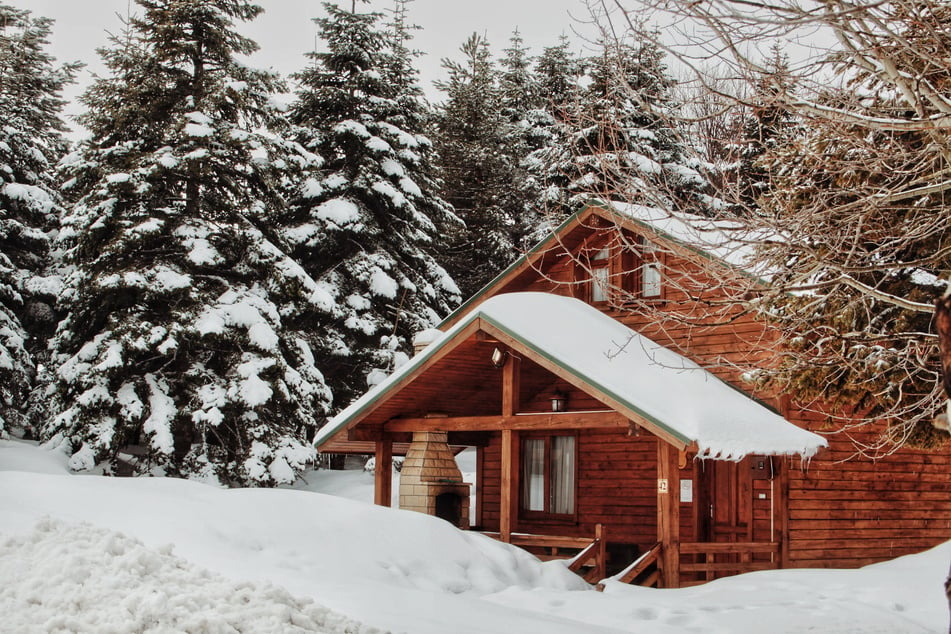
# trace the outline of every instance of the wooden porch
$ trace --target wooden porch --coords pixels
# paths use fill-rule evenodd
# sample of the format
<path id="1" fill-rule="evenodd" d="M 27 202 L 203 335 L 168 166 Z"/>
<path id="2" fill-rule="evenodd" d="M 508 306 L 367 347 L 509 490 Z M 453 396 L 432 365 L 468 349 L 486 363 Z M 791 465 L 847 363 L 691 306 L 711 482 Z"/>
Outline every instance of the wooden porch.
<path id="1" fill-rule="evenodd" d="M 617 367 L 589 353 L 615 346 L 618 339 L 638 335 L 577 301 L 532 294 L 494 299 L 502 308 L 498 314 L 472 314 L 447 337 L 422 352 L 379 391 L 355 403 L 321 440 L 373 444 L 376 461 L 375 503 L 388 506 L 392 495 L 392 458 L 395 447 L 437 437 L 443 445 L 476 447 L 475 509 L 460 524 L 496 534 L 499 540 L 531 549 L 544 557 L 578 557 L 569 564 L 594 583 L 625 570 L 632 581 L 672 589 L 739 572 L 780 566 L 784 561 L 785 485 L 773 481 L 786 471 L 768 458 L 761 460 L 758 474 L 750 473 L 750 461 L 734 450 L 734 438 L 744 438 L 750 423 L 768 439 L 769 451 L 787 451 L 813 438 L 698 368 L 688 373 L 672 369 L 691 365 L 678 357 L 659 364 L 653 355 L 672 352 L 634 347 Z M 560 328 L 533 330 L 514 317 L 538 301 L 555 302 L 545 317 L 555 319 L 562 308 L 569 319 Z M 571 332 L 572 344 L 547 339 L 558 332 Z M 696 460 L 701 445 L 709 456 Z M 680 400 L 677 389 L 691 396 Z M 505 325 L 512 318 L 516 331 Z"/>
<path id="2" fill-rule="evenodd" d="M 570 560 L 569 568 L 590 583 L 598 583 L 606 579 L 660 588 L 675 588 L 699 584 L 724 576 L 781 567 L 783 522 L 777 518 L 769 517 L 771 531 L 754 535 L 751 526 L 717 526 L 714 534 L 720 541 L 698 541 L 699 531 L 688 531 L 683 542 L 681 528 L 695 523 L 708 502 L 700 495 L 693 505 L 683 503 L 680 497 L 682 472 L 703 470 L 686 453 L 659 439 L 655 441 L 656 467 L 652 467 L 656 480 L 645 473 L 637 484 L 642 495 L 653 489 L 656 513 L 653 523 L 653 542 L 640 541 L 637 554 L 632 559 L 623 559 L 608 549 L 611 542 L 628 542 L 632 538 L 621 529 L 610 524 L 596 523 L 585 533 L 581 524 L 564 532 L 544 530 L 520 517 L 519 494 L 521 485 L 519 464 L 521 431 L 504 429 L 499 432 L 501 449 L 498 520 L 481 532 L 501 541 L 524 548 L 544 560 L 559 559 Z M 378 441 L 376 457 L 381 469 L 376 470 L 376 503 L 388 506 L 392 485 L 392 470 L 386 467 L 392 460 L 392 441 Z M 477 508 L 485 506 L 485 481 L 477 487 Z M 484 528 L 483 509 L 475 513 L 477 527 Z M 439 419 L 426 419 L 429 427 L 445 423 Z M 721 479 L 718 485 L 725 486 L 734 482 Z M 644 445 L 649 439 L 640 437 L 639 444 Z M 690 517 L 681 518 L 681 513 L 688 513 Z M 616 436 L 625 438 L 620 429 Z M 712 472 L 713 468 L 708 462 L 706 468 Z M 761 541 L 751 540 L 753 536 L 760 537 Z M 606 418 L 594 417 L 603 422 Z"/>

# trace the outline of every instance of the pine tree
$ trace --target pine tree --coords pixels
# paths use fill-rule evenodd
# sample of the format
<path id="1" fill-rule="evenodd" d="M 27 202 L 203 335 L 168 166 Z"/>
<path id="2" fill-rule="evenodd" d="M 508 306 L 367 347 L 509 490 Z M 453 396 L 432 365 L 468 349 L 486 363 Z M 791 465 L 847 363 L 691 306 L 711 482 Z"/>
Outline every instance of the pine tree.
<path id="1" fill-rule="evenodd" d="M 306 339 L 312 320 L 331 309 L 331 298 L 278 247 L 275 211 L 284 204 L 278 192 L 293 170 L 315 159 L 271 130 L 281 124 L 270 98 L 284 86 L 275 75 L 247 68 L 238 58 L 257 46 L 234 30 L 234 22 L 254 19 L 263 9 L 243 0 L 136 0 L 144 14 L 130 19 L 125 33 L 100 52 L 111 74 L 96 81 L 82 98 L 88 110 L 81 120 L 92 136 L 64 161 L 65 187 L 73 202 L 63 217 L 61 235 L 72 272 L 64 297 L 69 312 L 52 342 L 57 375 L 50 394 L 56 414 L 45 428 L 45 437 L 69 450 L 72 469 L 89 469 L 100 463 L 107 472 L 164 473 L 245 485 L 271 485 L 291 481 L 314 453 L 304 437 L 317 416 L 325 412 L 330 396 Z"/>
<path id="2" fill-rule="evenodd" d="M 530 244 L 546 237 L 563 219 L 566 210 L 561 206 L 561 192 L 556 177 L 553 183 L 549 169 L 554 159 L 567 144 L 570 128 L 567 122 L 569 113 L 577 108 L 579 89 L 579 81 L 584 74 L 584 62 L 571 52 L 567 37 L 562 36 L 557 45 L 544 48 L 534 65 L 535 89 L 534 106 L 526 113 L 524 136 L 530 150 L 521 163 L 526 175 L 526 188 L 531 190 L 534 198 L 532 202 L 533 208 L 528 221 L 534 225 L 523 240 L 523 244 Z"/>
<path id="3" fill-rule="evenodd" d="M 569 39 L 562 34 L 557 45 L 545 48 L 535 64 L 538 86 L 538 97 L 543 107 L 559 121 L 564 121 L 579 97 L 579 80 L 584 74 L 584 62 L 571 52 Z"/>
<path id="4" fill-rule="evenodd" d="M 444 257 L 450 272 L 459 284 L 464 296 L 472 296 L 519 254 L 513 240 L 517 205 L 513 206 L 514 161 L 507 153 L 508 124 L 502 114 L 502 95 L 496 80 L 497 68 L 492 60 L 488 41 L 473 33 L 462 46 L 463 62 L 444 60 L 443 65 L 449 73 L 449 79 L 436 85 L 447 95 L 436 120 L 436 151 L 444 178 L 444 195 L 465 223 L 465 228 L 454 232 Z"/>
<path id="5" fill-rule="evenodd" d="M 33 18 L 31 12 L 0 4 L 0 435 L 16 427 L 28 431 L 26 413 L 27 399 L 34 385 L 35 357 L 44 354 L 46 338 L 55 324 L 53 306 L 57 292 L 57 278 L 49 273 L 50 235 L 61 203 L 55 188 L 53 173 L 56 164 L 67 149 L 60 112 L 64 104 L 60 94 L 80 67 L 74 63 L 57 67 L 46 49 L 52 21 L 45 18 Z"/>
<path id="6" fill-rule="evenodd" d="M 563 115 L 569 127 L 568 142 L 549 158 L 549 185 L 555 185 L 560 204 L 569 210 L 575 209 L 593 196 L 608 200 L 622 200 L 666 208 L 673 207 L 698 211 L 703 205 L 702 193 L 707 185 L 676 125 L 676 106 L 669 92 L 675 83 L 667 74 L 662 50 L 645 36 L 636 43 L 603 42 L 601 53 L 589 59 L 590 83 L 575 107 L 567 106 Z"/>
<path id="7" fill-rule="evenodd" d="M 504 132 L 504 152 L 509 165 L 511 182 L 508 186 L 507 201 L 504 205 L 511 217 L 511 242 L 520 252 L 532 246 L 539 240 L 542 226 L 546 226 L 544 211 L 540 204 L 543 187 L 543 179 L 538 178 L 539 174 L 532 157 L 533 153 L 548 147 L 554 138 L 550 131 L 555 122 L 544 106 L 538 81 L 532 71 L 533 60 L 524 46 L 520 33 L 516 29 L 511 36 L 509 48 L 503 49 L 505 54 L 500 61 L 501 72 L 499 80 L 502 113 L 505 125 Z"/>
<path id="8" fill-rule="evenodd" d="M 846 53 L 830 56 L 831 64 L 843 74 L 843 86 L 831 86 L 818 96 L 825 111 L 809 112 L 799 134 L 776 138 L 760 159 L 773 176 L 759 200 L 759 216 L 784 238 L 760 245 L 759 254 L 774 270 L 773 287 L 760 304 L 790 338 L 782 369 L 771 377 L 773 384 L 807 402 L 818 398 L 844 411 L 850 424 L 854 412 L 890 423 L 887 431 L 874 441 L 857 447 L 865 455 L 882 456 L 905 444 L 930 449 L 946 446 L 948 434 L 931 423 L 936 412 L 946 404 L 940 381 L 940 350 L 934 332 L 933 304 L 947 290 L 951 258 L 951 223 L 947 212 L 948 180 L 951 138 L 938 122 L 947 108 L 951 74 L 946 33 L 951 25 L 951 9 L 909 5 L 889 6 L 878 16 L 883 30 L 874 32 L 876 66 L 863 59 L 860 65 Z M 789 80 L 782 73 L 772 79 L 776 90 L 791 88 Z M 928 86 L 937 102 L 909 86 Z M 865 17 L 850 27 L 866 26 Z"/>
<path id="9" fill-rule="evenodd" d="M 770 171 L 767 155 L 779 146 L 785 139 L 789 139 L 800 131 L 792 113 L 777 101 L 794 88 L 789 70 L 788 58 L 777 44 L 771 50 L 771 56 L 767 63 L 765 72 L 761 74 L 754 87 L 752 111 L 742 123 L 743 138 L 738 148 L 738 158 L 736 188 L 736 200 L 745 211 L 755 211 L 759 197 L 768 191 Z"/>
<path id="10" fill-rule="evenodd" d="M 389 34 L 378 28 L 380 14 L 349 12 L 325 3 L 327 17 L 315 19 L 328 50 L 309 54 L 314 63 L 295 75 L 300 85 L 290 116 L 303 145 L 323 159 L 323 167 L 307 176 L 293 203 L 284 238 L 298 261 L 336 300 L 339 308 L 325 328 L 324 347 L 328 353 L 324 369 L 335 394 L 335 407 L 342 407 L 365 390 L 369 374 L 375 369 L 390 371 L 404 359 L 413 333 L 433 326 L 460 301 L 458 288 L 434 257 L 440 230 L 459 223 L 448 204 L 439 197 L 431 160 L 432 144 L 423 133 L 425 110 L 412 65 L 412 54 L 406 46 L 405 7 L 398 5 L 398 14 Z"/>

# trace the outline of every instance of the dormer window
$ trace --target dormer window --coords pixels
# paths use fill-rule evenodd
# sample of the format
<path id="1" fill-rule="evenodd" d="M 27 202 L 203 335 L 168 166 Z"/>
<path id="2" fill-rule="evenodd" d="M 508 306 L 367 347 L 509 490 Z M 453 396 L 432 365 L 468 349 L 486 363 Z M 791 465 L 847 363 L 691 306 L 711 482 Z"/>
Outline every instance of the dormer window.
<path id="1" fill-rule="evenodd" d="M 608 301 L 609 297 L 611 281 L 610 268 L 610 251 L 609 247 L 604 247 L 594 255 L 591 261 L 591 301 L 595 303 Z"/>
<path id="2" fill-rule="evenodd" d="M 623 235 L 615 234 L 608 243 L 586 244 L 578 254 L 574 264 L 574 279 L 577 296 L 592 304 L 599 305 L 606 304 L 619 309 L 623 304 L 640 299 L 651 300 L 662 299 L 664 295 L 663 280 L 663 253 L 659 247 L 642 236 L 624 231 Z"/>
<path id="3" fill-rule="evenodd" d="M 662 292 L 662 279 L 661 264 L 658 257 L 658 250 L 655 244 L 649 241 L 642 239 L 641 244 L 641 255 L 642 259 L 641 272 L 641 296 L 645 298 L 657 298 L 661 296 Z"/>

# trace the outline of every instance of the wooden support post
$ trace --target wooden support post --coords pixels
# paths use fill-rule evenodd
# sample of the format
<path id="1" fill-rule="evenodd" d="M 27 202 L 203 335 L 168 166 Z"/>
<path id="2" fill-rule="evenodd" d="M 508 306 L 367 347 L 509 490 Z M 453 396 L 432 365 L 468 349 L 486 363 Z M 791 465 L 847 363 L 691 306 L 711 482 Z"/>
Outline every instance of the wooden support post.
<path id="1" fill-rule="evenodd" d="M 506 543 L 510 543 L 513 530 L 515 525 L 514 520 L 517 514 L 518 484 L 518 432 L 506 429 L 502 431 L 501 456 L 500 527 L 500 540 Z"/>
<path id="2" fill-rule="evenodd" d="M 375 447 L 374 495 L 374 503 L 378 505 L 387 507 L 391 506 L 392 486 L 392 454 L 393 442 L 389 439 L 384 439 L 376 442 Z"/>
<path id="3" fill-rule="evenodd" d="M 678 588 L 680 584 L 679 574 L 680 562 L 680 481 L 678 453 L 676 449 L 658 438 L 657 465 L 658 480 L 657 485 L 657 511 L 658 539 L 662 544 L 662 554 L 663 588 Z"/>
<path id="4" fill-rule="evenodd" d="M 605 579 L 607 567 L 606 566 L 606 533 L 602 524 L 598 523 L 595 527 L 595 538 L 598 542 L 598 550 L 596 568 L 597 566 L 596 582 Z"/>
<path id="5" fill-rule="evenodd" d="M 519 461 L 519 443 L 518 432 L 510 429 L 502 429 L 501 466 L 500 525 L 500 537 L 503 542 L 510 543 L 518 511 Z M 519 358 L 509 355 L 503 368 L 502 387 L 502 417 L 514 416 L 519 410 L 520 370 Z"/>
<path id="6" fill-rule="evenodd" d="M 475 516 L 470 523 L 470 526 L 482 528 L 484 525 L 483 513 L 484 509 L 483 497 L 485 472 L 485 448 L 481 446 L 476 446 L 476 480 L 473 492 L 475 496 Z"/>
<path id="7" fill-rule="evenodd" d="M 776 541 L 780 543 L 778 558 L 780 568 L 791 568 L 790 555 L 790 549 L 788 525 L 789 483 L 789 457 L 773 457 L 773 464 L 778 471 L 771 483 L 771 502 L 774 514 L 774 530 L 771 535 L 771 541 Z"/>

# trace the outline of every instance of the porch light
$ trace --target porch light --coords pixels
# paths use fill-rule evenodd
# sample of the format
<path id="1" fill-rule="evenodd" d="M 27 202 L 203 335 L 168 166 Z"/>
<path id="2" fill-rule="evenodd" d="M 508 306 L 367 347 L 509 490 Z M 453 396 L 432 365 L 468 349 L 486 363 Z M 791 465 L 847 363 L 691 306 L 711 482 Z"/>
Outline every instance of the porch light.
<path id="1" fill-rule="evenodd" d="M 493 351 L 491 357 L 491 361 L 494 367 L 498 368 L 502 368 L 505 364 L 506 360 L 506 353 L 496 347 Z"/>
<path id="2" fill-rule="evenodd" d="M 567 400 L 567 396 L 560 391 L 556 391 L 553 395 L 551 399 L 551 406 L 553 412 L 564 412 L 566 408 Z"/>

